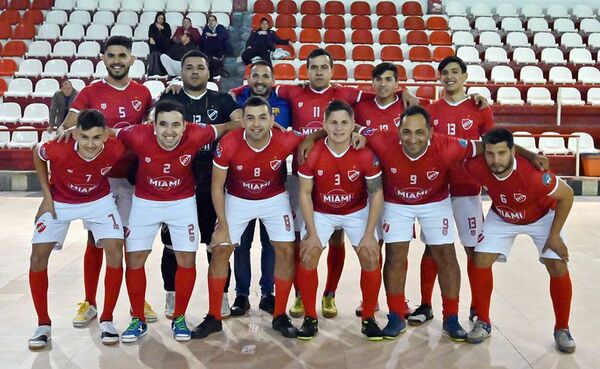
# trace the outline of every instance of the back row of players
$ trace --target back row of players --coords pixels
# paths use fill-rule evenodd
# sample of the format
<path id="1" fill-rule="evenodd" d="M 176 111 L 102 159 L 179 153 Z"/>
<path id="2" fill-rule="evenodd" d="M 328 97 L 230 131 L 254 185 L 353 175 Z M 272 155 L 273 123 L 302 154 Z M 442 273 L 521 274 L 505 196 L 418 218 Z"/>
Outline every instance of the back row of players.
<path id="1" fill-rule="evenodd" d="M 95 297 L 104 250 L 106 255 L 105 300 L 100 322 L 102 343 L 134 342 L 147 333 L 147 321 L 157 317 L 144 302 L 146 284 L 145 263 L 162 223 L 167 226 L 162 274 L 174 305 L 170 312 L 174 337 L 180 341 L 205 337 L 222 329 L 223 293 L 229 283 L 229 258 L 253 219 L 260 219 L 274 249 L 274 305 L 269 307 L 268 299 L 273 287 L 261 282 L 261 307 L 273 314 L 273 328 L 283 335 L 310 341 L 319 329 L 316 310 L 317 266 L 323 249 L 329 242 L 328 279 L 322 302 L 323 317 L 336 316 L 335 293 L 344 262 L 344 230 L 360 259 L 363 302 L 357 312 L 362 318 L 362 333 L 370 340 L 395 339 L 406 330 L 406 321 L 419 325 L 432 318 L 431 294 L 438 269 L 443 305 L 443 331 L 456 341 L 481 342 L 491 334 L 489 311 L 492 288 L 492 263 L 506 260 L 516 234 L 531 234 L 551 278 L 550 291 L 556 318 L 554 334 L 558 350 L 572 353 L 576 347 L 568 328 L 571 286 L 567 265 L 568 254 L 560 232 L 573 202 L 573 193 L 565 183 L 546 170 L 546 159 L 514 146 L 511 132 L 493 128 L 493 117 L 483 98 L 465 95 L 466 66 L 459 58 L 450 57 L 438 64 L 445 97 L 422 109 L 412 94 L 398 90 L 397 69 L 387 62 L 373 69 L 374 94 L 330 83 L 333 63 L 327 51 L 318 48 L 307 57 L 309 85 L 273 85 L 272 67 L 262 61 L 252 66 L 247 86 L 232 90 L 238 104 L 229 95 L 206 90 L 209 74 L 206 56 L 194 50 L 182 58 L 182 91 L 163 94 L 154 107 L 153 124 L 142 124 L 152 104 L 148 89 L 127 77 L 132 60 L 130 39 L 117 36 L 107 39 L 103 57 L 109 76 L 82 89 L 60 130 L 64 139 L 43 144 L 33 153 L 44 197 L 36 216 L 30 271 L 31 292 L 38 317 L 38 328 L 29 341 L 30 349 L 45 348 L 50 340 L 51 324 L 47 309 L 47 263 L 51 250 L 63 243 L 70 220 L 83 219 L 90 236 L 84 259 L 85 302 L 81 304 L 73 325 L 84 326 L 97 315 Z M 208 245 L 210 263 L 208 273 L 209 311 L 203 322 L 190 331 L 184 317 L 196 278 L 195 257 L 199 240 Z M 422 304 L 411 313 L 404 296 L 408 248 L 415 219 L 419 221 L 422 240 L 428 245 L 421 264 Z M 455 222 L 467 254 L 467 268 L 472 294 L 470 319 L 476 323 L 468 334 L 457 321 L 460 272 L 454 249 Z M 112 316 L 123 277 L 122 242 L 126 238 L 126 282 L 134 319 L 119 337 Z M 389 311 L 387 325 L 381 330 L 374 318 L 382 273 L 381 240 L 386 244 L 383 276 Z M 285 311 L 292 284 L 296 284 L 297 300 L 289 314 L 305 316 L 301 329 L 296 329 Z M 485 186 L 494 204 L 484 223 L 479 186 Z M 243 314 L 248 308 L 247 292 L 241 291 L 233 307 Z M 298 151 L 292 172 L 286 185 L 286 157 Z M 294 128 L 287 132 L 273 127 L 274 122 Z"/>

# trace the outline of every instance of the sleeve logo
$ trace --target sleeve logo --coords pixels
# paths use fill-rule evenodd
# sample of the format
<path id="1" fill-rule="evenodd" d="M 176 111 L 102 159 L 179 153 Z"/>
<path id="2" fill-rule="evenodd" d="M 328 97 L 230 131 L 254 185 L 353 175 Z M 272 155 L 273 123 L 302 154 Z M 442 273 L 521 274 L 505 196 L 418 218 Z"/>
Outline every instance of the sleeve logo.
<path id="1" fill-rule="evenodd" d="M 547 186 L 551 184 L 552 182 L 552 176 L 548 173 L 544 173 L 542 179 L 543 184 Z"/>
<path id="2" fill-rule="evenodd" d="M 373 128 L 366 128 L 362 130 L 362 135 L 365 136 L 371 136 L 375 133 L 375 129 Z"/>
<path id="3" fill-rule="evenodd" d="M 468 145 L 468 141 L 465 139 L 459 139 L 458 142 L 459 143 L 461 147 L 466 148 Z"/>

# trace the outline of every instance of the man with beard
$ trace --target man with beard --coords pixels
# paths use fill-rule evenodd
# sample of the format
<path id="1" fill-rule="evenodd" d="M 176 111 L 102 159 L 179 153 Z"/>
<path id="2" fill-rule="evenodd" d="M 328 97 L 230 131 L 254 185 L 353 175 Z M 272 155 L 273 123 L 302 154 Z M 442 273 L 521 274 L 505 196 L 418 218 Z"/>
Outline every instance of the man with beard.
<path id="1" fill-rule="evenodd" d="M 75 126 L 79 112 L 85 109 L 95 109 L 101 112 L 105 118 L 107 128 L 122 128 L 132 125 L 141 124 L 145 119 L 152 104 L 151 95 L 147 87 L 129 78 L 129 69 L 136 59 L 131 53 L 132 39 L 121 36 L 111 36 L 105 43 L 102 59 L 109 75 L 104 79 L 95 81 L 81 90 L 73 102 L 72 106 L 63 123 L 56 133 L 60 134 L 66 129 Z M 79 309 L 72 323 L 76 327 L 84 327 L 97 315 L 96 294 L 102 263 L 103 253 L 101 248 L 96 247 L 96 243 L 91 232 L 88 232 L 88 239 L 84 259 L 84 273 L 85 301 L 79 304 Z M 128 181 L 135 158 L 132 153 L 128 153 L 109 173 L 109 183 L 124 227 L 127 227 L 131 208 L 133 192 L 133 185 Z M 157 315 L 146 302 L 145 307 L 146 320 L 150 322 L 156 321 Z"/>

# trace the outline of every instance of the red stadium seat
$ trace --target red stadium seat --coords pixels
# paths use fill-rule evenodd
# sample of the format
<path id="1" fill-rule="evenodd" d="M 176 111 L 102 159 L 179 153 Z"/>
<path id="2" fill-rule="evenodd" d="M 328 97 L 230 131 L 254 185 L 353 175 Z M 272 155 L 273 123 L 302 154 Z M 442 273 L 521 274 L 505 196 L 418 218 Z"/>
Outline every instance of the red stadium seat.
<path id="1" fill-rule="evenodd" d="M 295 51 L 293 47 L 289 45 L 277 45 L 277 47 L 285 50 L 289 52 L 291 56 L 283 58 L 280 60 L 291 60 L 295 59 Z"/>
<path id="2" fill-rule="evenodd" d="M 455 55 L 455 51 L 452 47 L 444 46 L 439 46 L 434 49 L 433 56 L 433 60 L 437 62 L 439 62 L 446 58 L 446 57 L 453 56 Z"/>
<path id="3" fill-rule="evenodd" d="M 29 8 L 30 6 L 30 0 L 11 0 L 9 5 L 8 9 L 23 10 L 25 10 Z"/>
<path id="4" fill-rule="evenodd" d="M 398 72 L 398 81 L 407 81 L 407 74 L 405 69 L 403 65 L 397 64 L 396 63 L 396 67 Z"/>
<path id="5" fill-rule="evenodd" d="M 398 30 L 399 26 L 397 18 L 394 16 L 380 16 L 377 22 L 377 28 L 381 30 L 386 29 Z"/>
<path id="6" fill-rule="evenodd" d="M 352 59 L 355 61 L 374 61 L 375 59 L 373 48 L 371 46 L 360 45 L 356 46 L 352 49 Z"/>
<path id="7" fill-rule="evenodd" d="M 291 0 L 282 0 L 277 3 L 277 13 L 282 14 L 296 14 L 298 11 L 298 9 L 295 1 Z"/>
<path id="8" fill-rule="evenodd" d="M 325 19 L 324 24 L 324 28 L 329 29 L 345 29 L 345 19 L 340 15 L 327 15 Z"/>
<path id="9" fill-rule="evenodd" d="M 401 44 L 401 40 L 399 32 L 394 30 L 382 30 L 379 36 L 379 43 L 383 45 L 384 44 L 388 44 L 397 45 Z"/>
<path id="10" fill-rule="evenodd" d="M 360 64 L 355 66 L 354 71 L 354 79 L 363 81 L 368 80 L 372 80 L 372 75 L 374 67 L 372 64 Z"/>
<path id="11" fill-rule="evenodd" d="M 429 41 L 431 45 L 442 45 L 447 46 L 452 45 L 452 41 L 451 38 L 450 33 L 449 33 L 445 31 L 432 31 L 429 37 Z"/>
<path id="12" fill-rule="evenodd" d="M 42 24 L 44 20 L 44 16 L 41 10 L 36 9 L 32 9 L 25 12 L 22 17 L 22 22 L 25 23 L 36 25 Z"/>
<path id="13" fill-rule="evenodd" d="M 339 29 L 328 29 L 325 31 L 324 38 L 324 42 L 327 43 L 345 43 L 346 41 L 346 37 L 344 31 L 343 31 Z"/>
<path id="14" fill-rule="evenodd" d="M 309 44 L 307 45 L 303 45 L 300 47 L 299 54 L 298 58 L 301 60 L 307 60 L 309 54 L 314 50 L 320 47 L 318 46 L 320 45 Z"/>
<path id="15" fill-rule="evenodd" d="M 0 78 L 0 96 L 3 96 L 5 92 L 6 92 L 8 88 L 7 84 L 5 80 Z"/>
<path id="16" fill-rule="evenodd" d="M 429 43 L 428 37 L 426 33 L 423 31 L 409 31 L 407 35 L 407 43 L 413 45 L 428 45 Z"/>
<path id="17" fill-rule="evenodd" d="M 297 23 L 296 18 L 294 15 L 288 14 L 279 14 L 276 18 L 275 22 L 275 26 L 278 28 L 295 28 L 297 27 Z"/>
<path id="18" fill-rule="evenodd" d="M 298 79 L 303 80 L 308 80 L 308 76 L 306 63 L 303 63 L 300 67 L 298 73 Z"/>
<path id="19" fill-rule="evenodd" d="M 18 24 L 21 20 L 21 16 L 18 10 L 11 9 L 7 9 L 0 14 L 0 23 L 7 23 L 13 25 Z"/>
<path id="20" fill-rule="evenodd" d="M 12 30 L 11 26 L 7 23 L 0 23 L 0 39 L 10 39 L 12 35 Z"/>
<path id="21" fill-rule="evenodd" d="M 377 3 L 376 8 L 376 14 L 380 16 L 391 15 L 395 16 L 396 14 L 397 16 L 397 10 L 396 6 L 393 2 L 389 1 L 382 1 Z"/>
<path id="22" fill-rule="evenodd" d="M 296 78 L 296 71 L 293 65 L 288 63 L 279 63 L 274 65 L 274 76 L 276 80 L 295 80 Z"/>
<path id="23" fill-rule="evenodd" d="M 18 40 L 10 40 L 4 47 L 1 54 L 4 57 L 21 57 L 27 52 L 27 48 L 26 44 L 22 41 Z"/>
<path id="24" fill-rule="evenodd" d="M 26 23 L 25 24 L 21 23 L 15 27 L 12 37 L 14 39 L 25 39 L 30 40 L 34 38 L 36 34 L 36 30 L 34 25 Z"/>
<path id="25" fill-rule="evenodd" d="M 419 98 L 431 100 L 436 100 L 436 87 L 434 86 L 419 86 L 416 92 L 416 96 Z"/>
<path id="26" fill-rule="evenodd" d="M 329 14 L 344 15 L 345 13 L 345 4 L 339 1 L 327 1 L 325 4 L 324 10 L 325 14 Z"/>
<path id="27" fill-rule="evenodd" d="M 274 11 L 274 6 L 271 0 L 258 0 L 254 3 L 253 12 L 256 13 L 273 13 Z M 279 10 L 278 13 L 280 13 Z"/>
<path id="28" fill-rule="evenodd" d="M 370 29 L 372 28 L 371 19 L 370 17 L 366 16 L 353 16 L 351 20 L 351 28 L 354 29 Z"/>
<path id="29" fill-rule="evenodd" d="M 322 42 L 321 35 L 318 29 L 314 29 L 310 28 L 312 29 L 303 29 L 300 34 L 299 39 L 300 43 L 318 43 Z"/>
<path id="30" fill-rule="evenodd" d="M 373 36 L 370 30 L 356 30 L 352 32 L 351 41 L 352 43 L 357 44 L 373 44 L 374 40 L 373 41 Z"/>
<path id="31" fill-rule="evenodd" d="M 252 18 L 252 20 L 251 25 L 252 29 L 258 29 L 260 26 L 260 22 L 262 18 L 266 18 L 268 19 L 270 24 L 274 24 L 273 19 L 271 15 L 266 13 L 255 13 Z"/>
<path id="32" fill-rule="evenodd" d="M 351 3 L 350 13 L 353 15 L 366 15 L 370 16 L 372 14 L 369 3 L 364 1 L 356 1 Z"/>
<path id="33" fill-rule="evenodd" d="M 402 6 L 402 8 L 401 13 L 406 16 L 409 15 L 423 15 L 423 12 L 420 3 L 415 1 L 408 1 L 410 2 L 405 2 Z"/>
<path id="34" fill-rule="evenodd" d="M 15 60 L 11 59 L 0 59 L 0 76 L 13 76 L 17 69 L 17 65 Z"/>
<path id="35" fill-rule="evenodd" d="M 413 70 L 413 80 L 418 81 L 436 81 L 437 79 L 436 73 L 432 66 L 430 65 L 425 64 L 421 64 L 416 66 L 415 66 Z"/>
<path id="36" fill-rule="evenodd" d="M 302 14 L 307 14 L 320 15 L 321 13 L 321 6 L 319 2 L 317 1 L 312 0 L 308 0 L 301 3 L 300 12 Z"/>
<path id="37" fill-rule="evenodd" d="M 276 33 L 280 38 L 285 39 L 289 39 L 293 42 L 297 42 L 297 36 L 294 28 L 280 28 L 278 29 L 277 29 Z M 278 47 L 282 46 L 283 45 L 278 45 Z"/>
<path id="38" fill-rule="evenodd" d="M 413 46 L 409 51 L 409 59 L 410 61 L 421 62 L 431 62 L 432 60 L 432 55 L 430 49 L 426 46 Z"/>
<path id="39" fill-rule="evenodd" d="M 334 64 L 332 80 L 341 80 L 343 81 L 348 79 L 348 74 L 346 66 L 343 64 L 338 63 Z"/>
<path id="40" fill-rule="evenodd" d="M 31 5 L 31 9 L 40 10 L 48 10 L 51 8 L 54 1 L 52 0 L 33 0 Z"/>
<path id="41" fill-rule="evenodd" d="M 326 45 L 325 49 L 331 56 L 334 61 L 346 61 L 347 59 L 347 55 L 345 47 L 341 45 Z"/>
<path id="42" fill-rule="evenodd" d="M 402 61 L 404 60 L 403 55 L 402 49 L 398 46 L 390 45 L 386 46 L 384 46 L 381 50 L 381 54 L 380 59 L 383 61 L 391 62 Z"/>
<path id="43" fill-rule="evenodd" d="M 427 29 L 432 30 L 447 30 L 448 28 L 448 22 L 446 18 L 439 16 L 432 16 L 428 18 L 426 23 Z"/>
<path id="44" fill-rule="evenodd" d="M 301 27 L 307 29 L 305 28 L 310 28 L 319 29 L 323 28 L 323 22 L 320 16 L 321 15 L 316 15 L 311 14 L 307 15 L 303 15 L 301 22 Z"/>
<path id="45" fill-rule="evenodd" d="M 404 19 L 404 29 L 409 30 L 423 30 L 427 27 L 425 27 L 425 22 L 422 17 L 418 16 L 409 16 Z"/>

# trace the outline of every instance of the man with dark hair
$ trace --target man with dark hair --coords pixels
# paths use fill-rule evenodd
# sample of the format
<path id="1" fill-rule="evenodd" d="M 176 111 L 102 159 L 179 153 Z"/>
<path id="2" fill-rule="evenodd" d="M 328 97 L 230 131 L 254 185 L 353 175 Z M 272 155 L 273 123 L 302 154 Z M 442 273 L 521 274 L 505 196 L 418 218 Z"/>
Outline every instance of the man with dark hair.
<path id="1" fill-rule="evenodd" d="M 33 159 L 41 187 L 43 198 L 34 220 L 35 228 L 33 236 L 29 275 L 30 290 L 38 317 L 38 328 L 28 343 L 29 349 L 41 349 L 46 347 L 51 339 L 51 322 L 48 313 L 48 278 L 47 265 L 51 251 L 55 248 L 61 249 L 71 221 L 80 219 L 86 222 L 95 242 L 94 246 L 106 254 L 107 263 L 105 279 L 104 307 L 100 322 L 102 344 L 114 344 L 120 340 L 114 324 L 112 314 L 117 301 L 122 281 L 123 271 L 122 266 L 123 226 L 114 200 L 111 195 L 107 176 L 112 167 L 117 164 L 125 153 L 125 149 L 118 141 L 108 138 L 104 116 L 97 110 L 84 110 L 78 114 L 74 137 L 64 142 L 50 141 L 38 145 L 34 152 Z M 50 178 L 49 169 L 53 173 Z"/>
<path id="2" fill-rule="evenodd" d="M 95 109 L 101 112 L 106 119 L 106 127 L 111 128 L 122 128 L 127 126 L 140 124 L 145 120 L 152 103 L 151 95 L 147 87 L 129 78 L 129 69 L 136 59 L 131 53 L 132 42 L 130 38 L 119 36 L 111 36 L 105 41 L 102 59 L 109 75 L 105 78 L 94 82 L 82 89 L 73 102 L 69 112 L 62 125 L 56 132 L 60 135 L 65 129 L 75 126 L 79 111 L 86 109 Z M 96 292 L 102 264 L 103 255 L 102 250 L 97 248 L 92 233 L 88 231 L 88 239 L 84 259 L 84 272 L 85 300 L 79 304 L 79 308 L 73 322 L 74 327 L 84 327 L 97 315 L 96 306 Z M 127 228 L 134 186 L 130 183 L 135 159 L 133 153 L 128 153 L 112 170 L 109 175 L 109 181 L 123 225 Z M 146 303 L 146 316 L 149 321 L 154 321 L 158 318 L 150 305 Z"/>
<path id="3" fill-rule="evenodd" d="M 172 37 L 172 42 L 180 42 L 182 37 L 184 33 L 188 32 L 192 43 L 196 45 L 197 49 L 200 44 L 201 35 L 198 29 L 192 26 L 192 20 L 188 17 L 184 17 L 182 21 L 182 25 L 177 27 Z"/>
<path id="4" fill-rule="evenodd" d="M 226 27 L 218 23 L 216 14 L 212 14 L 207 17 L 207 23 L 204 27 L 200 44 L 200 48 L 208 57 L 207 62 L 210 68 L 210 75 L 211 79 L 222 74 L 227 77 L 223 70 L 223 61 L 226 54 L 231 54 L 231 46 L 229 38 L 229 32 Z M 222 16 L 230 16 L 227 14 L 222 14 Z"/>
<path id="5" fill-rule="evenodd" d="M 198 48 L 197 44 L 193 43 L 191 40 L 191 35 L 190 31 L 185 30 L 181 35 L 178 42 L 172 45 L 168 51 L 160 56 L 161 62 L 167 72 L 168 76 L 179 76 L 181 72 L 181 60 L 184 55 L 188 52 L 192 50 L 197 50 Z"/>
<path id="6" fill-rule="evenodd" d="M 540 171 L 523 158 L 516 155 L 512 134 L 507 129 L 497 128 L 489 131 L 483 136 L 484 156 L 466 161 L 466 167 L 468 171 L 479 184 L 485 187 L 492 201 L 491 209 L 485 219 L 482 232 L 479 236 L 473 257 L 474 263 L 472 280 L 474 304 L 478 317 L 474 327 L 468 334 L 467 341 L 471 343 L 480 343 L 491 335 L 491 327 L 489 313 L 493 282 L 492 267 L 495 262 L 506 262 L 516 236 L 520 234 L 530 235 L 537 248 L 540 262 L 544 264 L 550 276 L 550 293 L 555 315 L 554 337 L 557 349 L 570 354 L 575 351 L 576 345 L 569 331 L 569 318 L 572 293 L 572 287 L 567 264 L 569 257 L 562 230 L 573 203 L 573 191 L 566 183 L 549 171 Z"/>

